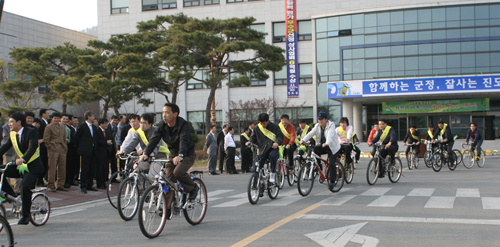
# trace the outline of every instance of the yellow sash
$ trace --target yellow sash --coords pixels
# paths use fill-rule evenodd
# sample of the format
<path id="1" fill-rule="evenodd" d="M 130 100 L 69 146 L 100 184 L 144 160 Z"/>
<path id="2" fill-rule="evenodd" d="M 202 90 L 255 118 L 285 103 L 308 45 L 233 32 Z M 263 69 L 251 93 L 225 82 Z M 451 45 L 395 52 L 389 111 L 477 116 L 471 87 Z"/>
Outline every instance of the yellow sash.
<path id="1" fill-rule="evenodd" d="M 287 132 L 286 128 L 283 126 L 281 122 L 280 121 L 279 126 L 280 128 L 285 137 L 288 137 L 286 138 L 291 139 L 291 135 Z"/>
<path id="2" fill-rule="evenodd" d="M 446 130 L 447 126 L 446 122 L 445 124 L 444 122 L 443 128 L 440 132 L 440 135 L 443 136 Z"/>
<path id="3" fill-rule="evenodd" d="M 434 137 L 430 130 L 428 130 L 427 134 L 428 132 L 428 134 L 431 138 L 432 140 Z"/>
<path id="4" fill-rule="evenodd" d="M 145 133 L 142 129 L 138 129 L 137 131 L 141 139 L 146 146 L 150 143 L 149 142 L 146 137 Z M 162 140 L 161 141 L 162 143 L 159 149 L 159 152 L 164 153 L 168 155 L 170 152 L 166 143 Z"/>
<path id="5" fill-rule="evenodd" d="M 133 128 L 131 128 L 132 133 L 135 134 L 136 132 L 137 131 Z"/>
<path id="6" fill-rule="evenodd" d="M 342 127 L 338 127 L 340 133 L 347 139 L 347 134 L 343 128 Z M 356 135 L 354 131 L 353 132 L 351 137 L 352 138 L 348 140 L 351 142 L 352 142 L 354 136 Z"/>
<path id="7" fill-rule="evenodd" d="M 265 128 L 259 123 L 258 126 L 261 132 L 268 138 L 272 141 L 275 142 L 277 141 L 276 136 L 276 135 L 267 129 Z"/>
<path id="8" fill-rule="evenodd" d="M 412 135 L 413 139 L 417 140 L 418 142 L 419 138 L 412 133 L 410 129 L 410 134 Z"/>
<path id="9" fill-rule="evenodd" d="M 389 132 L 391 128 L 391 126 L 386 126 L 386 127 L 382 134 L 380 138 L 381 143 L 383 143 L 385 139 L 389 133 Z"/>
<path id="10" fill-rule="evenodd" d="M 248 141 L 249 139 L 249 138 L 247 134 L 246 133 L 242 133 L 241 136 L 244 136 Z"/>
<path id="11" fill-rule="evenodd" d="M 308 128 L 309 130 L 309 125 L 306 125 L 306 126 L 303 130 L 300 137 L 300 141 L 299 138 L 297 138 L 295 139 L 295 143 L 299 144 L 302 139 L 303 141 L 303 139 L 307 134 Z"/>
<path id="12" fill-rule="evenodd" d="M 10 132 L 10 137 L 12 145 L 17 155 L 21 158 L 23 157 L 23 153 L 20 150 L 19 145 L 17 141 L 17 132 L 13 131 Z M 27 163 L 21 165 L 23 166 L 18 168 L 21 174 L 25 174 L 24 173 L 23 169 L 29 172 L 27 165 L 28 164 L 38 158 L 40 155 L 39 146 L 31 158 Z"/>

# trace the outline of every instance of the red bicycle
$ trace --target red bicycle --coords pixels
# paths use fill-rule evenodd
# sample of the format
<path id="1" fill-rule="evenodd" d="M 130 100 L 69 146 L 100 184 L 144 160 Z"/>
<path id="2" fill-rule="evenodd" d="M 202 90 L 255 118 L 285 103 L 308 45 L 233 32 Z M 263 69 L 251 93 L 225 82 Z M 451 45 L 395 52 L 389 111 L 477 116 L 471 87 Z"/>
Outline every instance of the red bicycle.
<path id="1" fill-rule="evenodd" d="M 303 196 L 307 196 L 312 190 L 314 184 L 314 180 L 318 177 L 319 184 L 326 184 L 328 187 L 330 183 L 329 175 L 330 173 L 330 167 L 329 163 L 311 150 L 310 155 L 307 156 L 305 164 L 301 168 L 299 172 L 298 179 L 298 188 L 299 194 Z M 343 167 L 339 161 L 335 161 L 335 169 L 337 169 L 337 176 L 335 180 L 335 185 L 332 191 L 336 192 L 340 191 L 344 184 L 344 176 L 345 176 Z M 312 148 L 310 144 L 306 144 L 308 149 Z M 321 171 L 323 166 L 325 172 Z M 318 164 L 318 160 L 322 165 Z"/>

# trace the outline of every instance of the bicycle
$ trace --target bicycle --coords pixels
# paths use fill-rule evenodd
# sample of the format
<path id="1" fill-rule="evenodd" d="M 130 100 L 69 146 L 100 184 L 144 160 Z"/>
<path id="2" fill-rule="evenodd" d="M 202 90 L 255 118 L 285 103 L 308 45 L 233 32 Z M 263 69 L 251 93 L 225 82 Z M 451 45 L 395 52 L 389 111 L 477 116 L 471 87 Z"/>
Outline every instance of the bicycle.
<path id="1" fill-rule="evenodd" d="M 295 184 L 296 178 L 295 159 L 291 166 L 289 161 L 287 158 L 283 157 L 283 159 L 279 159 L 277 165 L 277 171 L 276 175 L 278 181 L 279 189 L 282 189 L 284 185 L 285 176 L 289 185 L 289 186 L 293 186 Z"/>
<path id="2" fill-rule="evenodd" d="M 108 185 L 107 194 L 108 200 L 112 206 L 116 209 L 117 209 L 117 201 L 113 200 L 113 197 L 117 199 L 118 195 L 118 191 L 120 186 L 112 186 L 113 181 L 120 181 L 120 184 L 128 177 L 132 171 L 133 164 L 134 164 L 138 161 L 138 157 L 136 153 L 132 152 L 131 154 L 127 155 L 117 155 L 115 156 L 121 160 L 126 160 L 126 163 L 123 171 L 116 171 L 116 172 L 112 174 L 108 181 Z"/>
<path id="3" fill-rule="evenodd" d="M 432 164 L 434 161 L 433 156 L 436 151 L 436 149 L 437 148 L 433 147 L 432 142 L 428 141 L 426 141 L 427 150 L 425 154 L 424 155 L 424 161 L 425 165 L 429 168 L 432 168 Z"/>
<path id="4" fill-rule="evenodd" d="M 408 152 L 407 159 L 408 169 L 411 170 L 415 167 L 415 169 L 418 169 L 419 162 L 419 158 L 415 149 L 419 147 L 415 144 L 417 143 L 413 143 L 411 144 L 407 144 L 408 147 L 410 147 L 410 152 Z"/>
<path id="5" fill-rule="evenodd" d="M 183 187 L 180 182 L 174 183 L 166 176 L 166 168 L 163 164 L 159 175 L 155 175 L 155 182 L 149 187 L 148 187 L 141 198 L 139 206 L 140 210 L 138 215 L 140 228 L 143 235 L 149 238 L 157 237 L 162 231 L 165 225 L 168 216 L 169 221 L 173 216 L 179 216 L 182 212 L 187 222 L 192 225 L 197 225 L 205 218 L 208 203 L 207 192 L 205 185 L 201 179 L 196 176 L 202 176 L 203 172 L 197 171 L 190 172 L 193 182 L 198 185 L 199 189 L 196 199 L 192 200 L 187 199 L 189 193 L 185 193 Z M 174 196 L 170 210 L 170 215 L 168 215 L 166 196 L 168 191 L 173 191 Z M 157 159 L 156 162 L 172 163 L 172 160 L 163 160 Z"/>
<path id="6" fill-rule="evenodd" d="M 318 182 L 322 184 L 326 181 L 328 182 L 325 184 L 329 186 L 330 182 L 329 173 L 330 175 L 330 167 L 329 163 L 318 155 L 312 150 L 310 150 L 306 159 L 306 163 L 302 166 L 299 172 L 298 181 L 297 186 L 299 194 L 303 196 L 307 196 L 312 190 L 314 183 L 315 178 L 319 175 Z M 332 192 L 336 192 L 340 191 L 343 186 L 345 180 L 344 176 L 345 176 L 344 170 L 342 164 L 337 160 L 335 161 L 335 168 L 337 172 L 337 176 L 335 180 L 335 185 Z M 324 164 L 323 166 L 325 170 L 324 174 L 318 163 L 318 161 Z M 307 144 L 308 149 L 312 149 L 311 145 Z"/>
<path id="7" fill-rule="evenodd" d="M 290 176 L 288 181 L 290 186 L 293 186 L 294 183 L 298 181 L 298 175 L 300 171 L 300 168 L 304 165 L 306 160 L 303 156 L 304 155 L 300 155 L 300 145 L 297 149 L 298 151 L 293 160 L 293 181 L 290 181 Z M 307 150 L 304 152 L 307 156 L 308 155 Z"/>
<path id="8" fill-rule="evenodd" d="M 477 148 L 473 148 L 471 144 L 473 143 L 468 144 L 462 143 L 462 147 L 464 148 L 463 161 L 464 166 L 468 169 L 470 169 L 476 164 L 481 168 L 484 166 L 485 162 L 485 152 L 481 150 L 481 155 L 478 159 L 477 154 Z"/>
<path id="9" fill-rule="evenodd" d="M 383 148 L 381 144 L 375 143 L 377 144 L 373 144 L 377 147 L 374 157 L 370 161 L 367 168 L 367 183 L 370 185 L 374 185 L 377 181 L 379 177 L 379 171 L 380 173 L 379 167 L 386 171 L 388 176 L 391 183 L 397 183 L 401 177 L 402 169 L 402 165 L 401 161 L 399 157 L 395 157 L 394 164 L 391 164 L 390 159 L 390 155 L 387 155 L 385 159 L 380 156 L 380 149 Z"/>
<path id="10" fill-rule="evenodd" d="M 138 165 L 129 175 L 129 177 L 122 181 L 118 190 L 117 205 L 118 211 L 121 218 L 126 221 L 133 219 L 138 210 L 139 204 L 139 200 L 141 195 L 141 191 L 145 191 L 151 184 L 148 178 L 147 173 L 148 170 L 141 170 Z M 138 156 L 130 156 L 133 158 L 138 158 Z M 139 190 L 139 185 L 141 186 Z"/>
<path id="11" fill-rule="evenodd" d="M 256 166 L 256 171 L 252 175 L 249 182 L 247 189 L 247 193 L 249 201 L 254 206 L 258 201 L 260 197 L 263 197 L 264 191 L 268 190 L 267 191 L 270 199 L 276 199 L 278 195 L 279 191 L 279 187 L 278 187 L 277 183 L 272 183 L 269 181 L 271 172 L 270 167 L 269 161 L 264 162 L 264 167 L 260 167 L 259 159 L 258 155 L 254 157 L 254 162 Z M 257 145 L 253 144 L 255 152 L 257 149 Z M 263 150 L 267 149 L 264 146 Z"/>
<path id="12" fill-rule="evenodd" d="M 50 216 L 51 208 L 50 201 L 48 197 L 45 193 L 47 187 L 41 187 L 30 190 L 34 193 L 31 198 L 31 207 L 30 220 L 33 225 L 37 226 L 41 226 L 45 224 L 48 220 Z M 6 217 L 6 210 L 3 204 L 7 202 L 12 204 L 11 214 L 16 218 L 20 219 L 22 215 L 22 200 L 21 196 L 14 197 L 2 191 L 4 177 L 4 173 L 7 167 L 11 165 L 15 165 L 14 161 L 7 164 L 4 169 L 0 169 L 0 173 L 2 173 L 0 181 L 0 196 L 6 200 L 0 202 L 0 210 L 1 216 Z"/>
<path id="13" fill-rule="evenodd" d="M 0 215 L 0 246 L 12 247 L 16 244 L 14 241 L 14 237 L 12 229 L 6 218 L 4 216 Z"/>
<path id="14" fill-rule="evenodd" d="M 339 158 L 345 172 L 344 181 L 348 184 L 350 184 L 352 182 L 354 174 L 354 166 L 355 154 L 354 149 L 355 151 L 354 144 L 353 145 L 353 149 L 351 152 L 351 163 L 347 164 L 346 165 L 346 161 L 345 154 L 342 154 Z"/>
<path id="15" fill-rule="evenodd" d="M 443 163 L 446 163 L 449 169 L 449 170 L 454 171 L 456 168 L 458 164 L 458 160 L 456 154 L 452 151 L 450 155 L 447 150 L 447 145 L 449 144 L 444 144 L 439 140 L 434 141 L 438 144 L 437 150 L 436 151 L 433 155 L 434 162 L 432 163 L 432 167 L 435 172 L 439 172 L 441 169 L 443 165 Z"/>

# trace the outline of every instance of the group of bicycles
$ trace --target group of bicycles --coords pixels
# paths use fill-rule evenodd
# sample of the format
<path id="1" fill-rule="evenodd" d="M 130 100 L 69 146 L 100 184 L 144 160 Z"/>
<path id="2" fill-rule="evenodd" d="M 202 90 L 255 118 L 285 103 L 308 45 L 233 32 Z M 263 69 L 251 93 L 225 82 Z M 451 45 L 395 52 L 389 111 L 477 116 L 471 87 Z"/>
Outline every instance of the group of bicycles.
<path id="1" fill-rule="evenodd" d="M 480 155 L 478 155 L 477 149 L 473 148 L 471 144 L 462 143 L 463 150 L 453 149 L 450 154 L 447 150 L 447 146 L 439 141 L 436 141 L 436 145 L 427 144 L 427 150 L 424 156 L 424 160 L 425 164 L 428 168 L 432 168 L 435 172 L 439 172 L 445 164 L 452 171 L 456 169 L 458 165 L 462 163 L 467 169 L 471 169 L 475 165 L 481 168 L 484 166 L 486 159 L 484 150 L 483 152 L 482 150 Z M 415 151 L 413 149 L 409 154 L 408 166 L 409 170 L 412 167 L 418 168 L 418 157 Z"/>
<path id="2" fill-rule="evenodd" d="M 157 237 L 163 230 L 167 220 L 169 220 L 174 216 L 178 216 L 183 215 L 189 224 L 194 225 L 201 223 L 205 216 L 208 205 L 208 200 L 207 191 L 205 185 L 201 179 L 203 173 L 198 171 L 194 171 L 190 173 L 194 183 L 198 185 L 199 189 L 197 196 L 194 200 L 188 200 L 189 193 L 184 192 L 184 188 L 179 182 L 175 183 L 168 178 L 166 174 L 166 164 L 171 163 L 171 160 L 163 160 L 150 158 L 149 162 L 159 162 L 162 164 L 161 169 L 158 174 L 153 178 L 148 177 L 148 170 L 141 170 L 138 165 L 139 161 L 139 156 L 135 153 L 124 155 L 119 155 L 118 158 L 126 161 L 125 169 L 116 172 L 109 178 L 107 193 L 108 199 L 111 205 L 118 210 L 120 217 L 126 221 L 131 221 L 138 213 L 138 221 L 140 229 L 144 236 L 151 238 Z M 171 205 L 167 205 L 167 199 L 166 195 L 169 191 L 173 191 L 174 195 Z M 120 185 L 116 187 L 112 185 L 112 181 L 119 181 Z"/>

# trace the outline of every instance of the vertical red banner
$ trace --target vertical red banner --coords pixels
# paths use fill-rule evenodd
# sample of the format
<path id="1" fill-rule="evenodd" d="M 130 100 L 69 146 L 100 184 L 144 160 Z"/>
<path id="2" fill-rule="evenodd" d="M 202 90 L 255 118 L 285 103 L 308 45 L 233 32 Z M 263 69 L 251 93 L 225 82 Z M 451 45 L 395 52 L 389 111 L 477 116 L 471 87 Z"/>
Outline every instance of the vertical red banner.
<path id="1" fill-rule="evenodd" d="M 297 31 L 296 0 L 285 0 L 286 12 L 285 24 L 286 28 L 286 40 L 287 76 L 287 94 L 288 98 L 299 98 L 299 76 L 297 56 Z"/>

